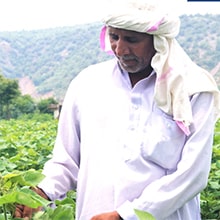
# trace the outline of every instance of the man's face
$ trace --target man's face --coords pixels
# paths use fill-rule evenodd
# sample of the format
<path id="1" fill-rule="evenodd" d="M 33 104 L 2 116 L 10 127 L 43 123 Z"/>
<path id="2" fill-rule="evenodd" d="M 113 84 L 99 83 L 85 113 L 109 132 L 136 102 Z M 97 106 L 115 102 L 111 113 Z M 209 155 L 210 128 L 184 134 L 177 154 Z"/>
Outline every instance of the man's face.
<path id="1" fill-rule="evenodd" d="M 125 70 L 130 73 L 136 73 L 140 72 L 150 66 L 151 60 L 155 53 L 155 50 L 153 44 L 153 36 L 148 34 L 131 31 L 127 30 L 114 28 L 112 27 L 108 27 L 108 31 L 110 42 L 111 48 L 115 55 L 118 59 L 121 67 Z"/>

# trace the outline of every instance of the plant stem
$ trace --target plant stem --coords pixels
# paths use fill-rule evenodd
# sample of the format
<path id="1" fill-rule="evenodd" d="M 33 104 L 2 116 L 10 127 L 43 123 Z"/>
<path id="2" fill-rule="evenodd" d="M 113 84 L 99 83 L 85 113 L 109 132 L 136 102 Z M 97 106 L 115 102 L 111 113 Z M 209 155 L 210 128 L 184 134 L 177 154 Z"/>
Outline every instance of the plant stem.
<path id="1" fill-rule="evenodd" d="M 6 205 L 4 203 L 3 206 L 4 216 L 5 220 L 8 220 L 6 210 Z"/>

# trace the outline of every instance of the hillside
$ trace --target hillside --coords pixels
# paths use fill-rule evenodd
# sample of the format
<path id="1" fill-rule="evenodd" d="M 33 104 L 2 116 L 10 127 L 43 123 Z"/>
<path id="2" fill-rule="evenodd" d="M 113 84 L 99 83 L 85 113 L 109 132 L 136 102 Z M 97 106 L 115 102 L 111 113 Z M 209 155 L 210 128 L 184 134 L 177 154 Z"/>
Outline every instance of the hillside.
<path id="1" fill-rule="evenodd" d="M 58 99 L 62 100 L 69 83 L 80 71 L 87 66 L 110 58 L 110 56 L 101 51 L 99 45 L 99 34 L 102 27 L 102 23 L 92 23 L 88 24 L 75 26 L 32 31 L 6 32 L 0 32 L 0 72 L 7 77 L 19 79 L 22 90 L 36 98 L 43 97 L 53 96 Z M 220 15 L 198 15 L 181 16 L 181 28 L 180 33 L 177 39 L 186 51 L 194 61 L 213 73 L 220 86 L 220 25 L 218 21 L 220 20 Z"/>

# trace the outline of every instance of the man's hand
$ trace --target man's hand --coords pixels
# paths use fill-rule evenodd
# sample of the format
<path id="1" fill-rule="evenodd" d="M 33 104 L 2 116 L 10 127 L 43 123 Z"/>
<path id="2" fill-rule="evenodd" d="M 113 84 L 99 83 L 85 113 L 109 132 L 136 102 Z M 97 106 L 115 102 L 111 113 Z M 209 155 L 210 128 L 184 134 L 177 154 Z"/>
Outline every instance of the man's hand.
<path id="1" fill-rule="evenodd" d="M 114 212 L 103 213 L 92 217 L 91 220 L 120 220 L 122 219 L 116 211 L 112 211 Z"/>
<path id="2" fill-rule="evenodd" d="M 25 220 L 31 219 L 32 215 L 36 212 L 41 210 L 41 207 L 40 207 L 36 209 L 31 208 L 23 205 L 16 205 L 16 207 L 14 215 L 15 218 L 22 218 L 27 219 Z"/>
<path id="3" fill-rule="evenodd" d="M 16 205 L 16 207 L 14 215 L 15 218 L 23 218 L 27 220 L 30 219 L 35 212 L 40 211 L 42 207 L 37 207 L 39 208 L 35 209 L 22 205 Z M 45 193 L 39 188 L 32 188 L 33 192 L 34 191 L 42 197 L 48 200 L 49 200 L 49 199 Z"/>

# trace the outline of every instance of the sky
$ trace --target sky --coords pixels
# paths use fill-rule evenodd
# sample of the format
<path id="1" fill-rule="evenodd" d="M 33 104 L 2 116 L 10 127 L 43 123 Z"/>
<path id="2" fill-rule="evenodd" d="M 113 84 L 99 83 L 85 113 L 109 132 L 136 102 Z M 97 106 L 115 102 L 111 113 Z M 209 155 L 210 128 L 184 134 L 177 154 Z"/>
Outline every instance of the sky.
<path id="1" fill-rule="evenodd" d="M 104 14 L 105 10 L 108 10 L 109 5 L 117 7 L 117 1 L 123 1 L 121 0 L 0 0 L 0 31 L 9 31 L 32 30 L 59 27 L 70 26 L 98 21 L 100 21 Z M 167 9 L 169 6 L 169 10 L 174 11 L 179 15 L 186 14 L 194 14 L 198 13 L 202 14 L 211 13 L 216 14 L 220 14 L 219 7 L 220 9 L 220 2 L 205 1 L 199 2 L 187 2 L 187 0 L 159 0 Z"/>

